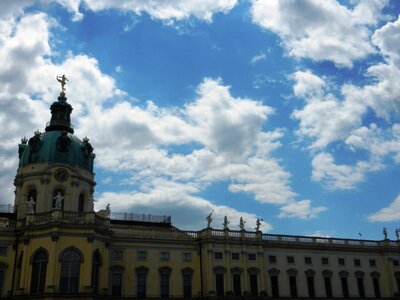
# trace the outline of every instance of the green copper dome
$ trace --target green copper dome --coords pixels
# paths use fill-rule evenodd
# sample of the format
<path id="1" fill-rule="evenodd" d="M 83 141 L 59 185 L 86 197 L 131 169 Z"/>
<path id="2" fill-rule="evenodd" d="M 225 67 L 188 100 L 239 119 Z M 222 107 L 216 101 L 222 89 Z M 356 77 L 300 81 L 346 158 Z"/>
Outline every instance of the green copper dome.
<path id="1" fill-rule="evenodd" d="M 33 137 L 28 140 L 24 138 L 19 146 L 19 156 L 20 160 L 19 167 L 36 163 L 61 163 L 81 167 L 93 173 L 93 163 L 95 156 L 93 149 L 87 138 L 82 141 L 72 134 L 74 132 L 70 123 L 70 115 L 72 111 L 71 105 L 66 102 L 67 98 L 63 92 L 55 103 L 50 106 L 52 115 L 51 119 L 46 128 L 46 132 L 42 133 L 38 131 L 35 132 Z"/>

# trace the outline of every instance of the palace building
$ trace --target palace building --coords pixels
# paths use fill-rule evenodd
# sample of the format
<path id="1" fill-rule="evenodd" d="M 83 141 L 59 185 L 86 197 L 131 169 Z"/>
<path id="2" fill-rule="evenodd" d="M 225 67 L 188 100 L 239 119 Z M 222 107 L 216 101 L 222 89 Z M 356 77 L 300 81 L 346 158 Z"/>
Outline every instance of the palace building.
<path id="1" fill-rule="evenodd" d="M 51 106 L 51 119 L 43 132 L 36 131 L 29 140 L 24 138 L 18 146 L 19 164 L 14 183 L 16 189 L 14 205 L 3 205 L 0 215 L 0 295 L 2 299 L 109 299 L 114 298 L 135 299 L 140 298 L 213 299 L 324 298 L 395 298 L 400 296 L 400 241 L 385 239 L 381 241 L 268 234 L 262 233 L 258 225 L 255 231 L 220 229 L 212 228 L 210 221 L 208 227 L 193 232 L 174 227 L 170 217 L 124 213 L 111 215 L 109 208 L 95 212 L 93 204 L 93 195 L 96 183 L 93 165 L 95 157 L 94 150 L 87 137 L 81 139 L 75 136 L 70 120 L 72 106 L 68 103 L 63 90 L 58 98 Z"/>

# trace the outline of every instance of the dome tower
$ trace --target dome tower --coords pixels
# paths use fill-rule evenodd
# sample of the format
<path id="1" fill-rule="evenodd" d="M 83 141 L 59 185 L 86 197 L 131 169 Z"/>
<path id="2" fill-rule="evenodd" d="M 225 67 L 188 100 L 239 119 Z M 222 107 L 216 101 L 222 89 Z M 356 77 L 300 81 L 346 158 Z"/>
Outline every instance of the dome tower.
<path id="1" fill-rule="evenodd" d="M 28 214 L 34 214 L 50 212 L 54 210 L 59 210 L 73 212 L 93 212 L 93 193 L 95 184 L 94 180 L 93 165 L 95 154 L 87 136 L 82 140 L 75 136 L 73 127 L 70 118 L 73 108 L 67 101 L 64 85 L 66 80 L 65 75 L 56 78 L 62 84 L 62 91 L 57 100 L 51 106 L 51 120 L 47 124 L 44 133 L 37 130 L 29 140 L 23 138 L 19 147 L 19 166 L 14 183 L 16 187 L 15 209 L 17 213 L 17 218 L 22 219 Z"/>

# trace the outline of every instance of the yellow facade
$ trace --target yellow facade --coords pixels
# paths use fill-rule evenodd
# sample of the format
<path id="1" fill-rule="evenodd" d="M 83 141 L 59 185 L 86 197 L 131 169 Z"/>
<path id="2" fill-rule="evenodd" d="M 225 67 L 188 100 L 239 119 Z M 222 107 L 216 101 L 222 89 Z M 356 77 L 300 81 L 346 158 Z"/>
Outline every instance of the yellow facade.
<path id="1" fill-rule="evenodd" d="M 264 234 L 260 231 L 250 232 L 207 228 L 196 231 L 185 231 L 174 227 L 168 217 L 129 214 L 111 215 L 109 209 L 94 212 L 93 197 L 95 181 L 92 165 L 94 155 L 87 138 L 81 141 L 75 137 L 69 123 L 69 113 L 73 110 L 60 94 L 59 101 L 52 105 L 52 120 L 46 128 L 47 135 L 38 132 L 28 141 L 23 139 L 19 152 L 21 162 L 14 182 L 16 189 L 13 209 L 4 205 L 0 214 L 0 292 L 2 298 L 21 299 L 109 299 L 114 297 L 129 298 L 243 298 L 259 299 L 283 297 L 331 297 L 344 298 L 353 297 L 392 298 L 400 295 L 400 241 L 371 241 Z"/>

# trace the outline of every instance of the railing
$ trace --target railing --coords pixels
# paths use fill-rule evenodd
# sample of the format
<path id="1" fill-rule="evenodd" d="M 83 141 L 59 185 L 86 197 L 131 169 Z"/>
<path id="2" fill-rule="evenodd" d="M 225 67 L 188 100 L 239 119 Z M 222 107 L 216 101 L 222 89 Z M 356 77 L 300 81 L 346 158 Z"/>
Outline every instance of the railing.
<path id="1" fill-rule="evenodd" d="M 363 247 L 380 247 L 384 246 L 395 247 L 400 247 L 400 241 L 395 241 L 385 240 L 381 241 L 348 239 L 323 237 L 301 236 L 287 235 L 265 234 L 260 234 L 256 232 L 244 231 L 236 231 L 217 229 L 212 229 L 210 230 L 204 230 L 199 233 L 199 237 L 211 237 L 217 239 L 247 239 L 260 240 L 270 243 L 296 244 L 300 245 L 303 244 L 310 245 L 327 246 L 352 247 L 356 246 Z"/>
<path id="2" fill-rule="evenodd" d="M 85 223 L 85 213 L 81 212 L 67 211 L 56 210 L 42 213 L 30 214 L 27 215 L 27 223 L 35 225 L 41 225 L 46 224 L 52 222 L 57 222 L 68 223 L 81 224 Z"/>
<path id="3" fill-rule="evenodd" d="M 263 234 L 262 239 L 266 241 L 272 241 L 293 243 L 306 244 L 330 245 L 346 246 L 350 246 L 377 247 L 385 245 L 394 246 L 400 246 L 400 241 L 380 241 L 366 240 L 344 239 L 336 238 L 318 237 L 296 236 L 283 235 Z"/>
<path id="4" fill-rule="evenodd" d="M 6 218 L 0 218 L 0 231 L 7 231 L 14 230 L 16 227 L 16 222 L 15 220 L 11 220 Z"/>
<path id="5" fill-rule="evenodd" d="M 161 223 L 166 223 L 171 224 L 171 216 L 160 216 L 148 214 L 144 214 L 124 213 L 111 213 L 111 214 L 110 218 L 115 220 L 134 221 L 142 222 Z"/>
<path id="6" fill-rule="evenodd" d="M 65 125 L 66 123 L 66 121 L 60 121 L 52 120 L 54 121 L 49 121 L 46 123 L 46 127 L 48 127 L 52 125 Z M 74 129 L 74 125 L 70 122 L 69 127 L 72 129 Z"/>
<path id="7" fill-rule="evenodd" d="M 141 229 L 133 228 L 130 226 L 118 226 L 112 225 L 110 228 L 115 236 L 124 237 L 143 239 L 160 240 L 195 240 L 198 236 L 198 232 L 192 231 L 185 231 L 167 230 Z"/>
<path id="8" fill-rule="evenodd" d="M 51 222 L 52 218 L 52 212 L 46 212 L 44 213 L 39 213 L 32 215 L 34 219 L 33 223 L 36 225 L 46 224 L 47 223 Z"/>
<path id="9" fill-rule="evenodd" d="M 62 214 L 62 220 L 63 220 L 76 223 L 80 223 L 84 222 L 85 218 L 85 214 L 82 212 L 64 211 Z"/>
<path id="10" fill-rule="evenodd" d="M 14 207 L 13 205 L 9 204 L 0 204 L 0 212 L 3 213 L 13 213 Z"/>

